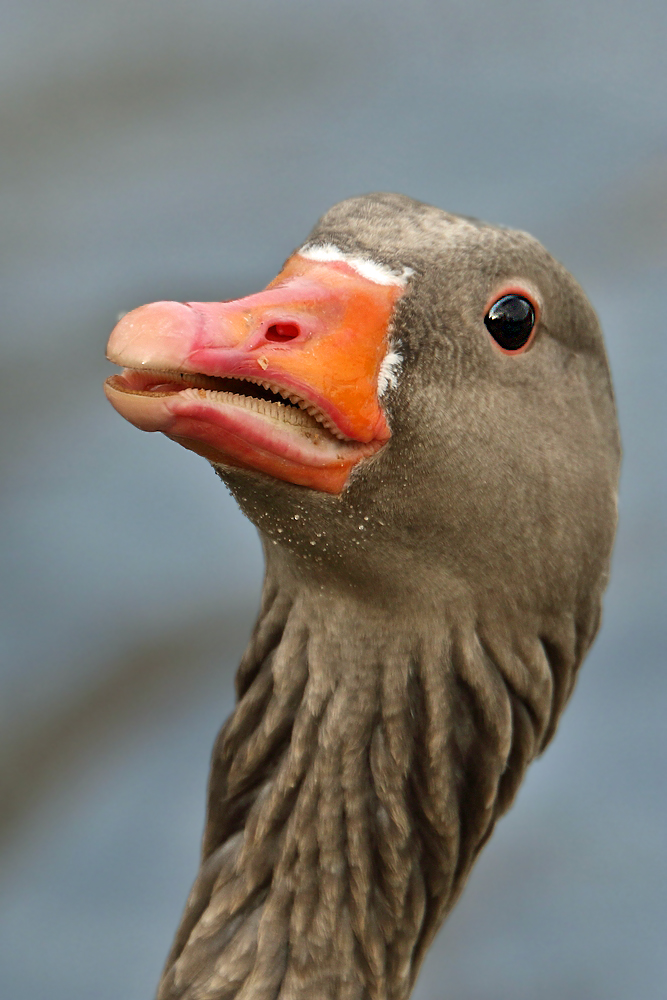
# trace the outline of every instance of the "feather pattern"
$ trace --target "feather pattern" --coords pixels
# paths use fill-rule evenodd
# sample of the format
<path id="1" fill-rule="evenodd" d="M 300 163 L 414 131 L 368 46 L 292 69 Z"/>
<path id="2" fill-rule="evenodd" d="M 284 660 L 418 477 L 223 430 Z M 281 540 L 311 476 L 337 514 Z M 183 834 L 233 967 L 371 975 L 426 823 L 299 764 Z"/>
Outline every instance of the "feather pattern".
<path id="1" fill-rule="evenodd" d="M 436 628 L 428 616 L 412 618 L 410 628 L 390 627 L 381 612 L 327 593 L 315 600 L 308 588 L 288 592 L 269 577 L 262 613 L 237 678 L 239 702 L 220 734 L 214 751 L 203 862 L 159 991 L 159 1000 L 307 998 L 401 1000 L 409 994 L 421 961 L 441 921 L 458 896 L 476 856 L 498 818 L 510 804 L 527 765 L 543 747 L 557 689 L 554 669 L 538 636 L 470 619 L 467 629 L 443 615 Z M 568 687 L 578 662 L 565 622 L 550 643 Z"/>

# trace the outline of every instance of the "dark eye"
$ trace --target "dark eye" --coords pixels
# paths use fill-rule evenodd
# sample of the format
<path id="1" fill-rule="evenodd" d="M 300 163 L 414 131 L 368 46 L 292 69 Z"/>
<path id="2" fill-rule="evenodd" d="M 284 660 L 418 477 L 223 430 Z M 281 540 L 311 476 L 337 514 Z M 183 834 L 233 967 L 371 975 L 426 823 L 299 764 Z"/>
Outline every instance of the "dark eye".
<path id="1" fill-rule="evenodd" d="M 517 351 L 528 342 L 535 324 L 535 309 L 529 300 L 517 294 L 507 294 L 498 299 L 490 308 L 485 318 L 485 324 L 490 334 L 503 350 L 511 352 Z"/>

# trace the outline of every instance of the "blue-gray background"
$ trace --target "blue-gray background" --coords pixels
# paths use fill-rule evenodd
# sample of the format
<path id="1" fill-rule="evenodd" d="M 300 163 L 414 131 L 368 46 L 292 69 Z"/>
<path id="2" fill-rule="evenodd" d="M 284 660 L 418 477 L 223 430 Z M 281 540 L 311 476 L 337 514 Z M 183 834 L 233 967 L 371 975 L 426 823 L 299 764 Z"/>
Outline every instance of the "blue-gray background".
<path id="1" fill-rule="evenodd" d="M 461 902 L 430 953 L 414 996 L 421 1000 L 663 1000 L 667 993 L 665 566 L 665 281 L 667 250 L 667 7 L 663 0 L 409 0 L 180 0 L 4 0 L 0 8 L 1 498 L 2 602 L 0 652 L 1 848 L 0 995 L 8 1000 L 136 1000 L 150 997 L 196 866 L 209 748 L 231 704 L 232 676 L 257 606 L 262 564 L 257 539 L 204 461 L 155 436 L 138 433 L 103 401 L 104 343 L 118 312 L 158 298 L 219 300 L 264 286 L 322 211 L 344 196 L 375 189 L 397 190 L 455 211 L 530 230 L 579 276 L 606 329 L 625 443 L 620 532 L 603 628 L 554 743 L 531 772 L 515 806 L 485 850 Z"/>

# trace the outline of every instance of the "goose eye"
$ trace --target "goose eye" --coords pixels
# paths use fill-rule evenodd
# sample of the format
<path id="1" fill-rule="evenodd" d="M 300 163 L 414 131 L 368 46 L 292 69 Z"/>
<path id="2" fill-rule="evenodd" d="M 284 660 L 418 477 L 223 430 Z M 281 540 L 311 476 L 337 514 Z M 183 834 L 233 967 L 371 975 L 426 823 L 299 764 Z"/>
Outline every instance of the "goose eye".
<path id="1" fill-rule="evenodd" d="M 535 309 L 529 300 L 522 296 L 515 294 L 507 294 L 498 299 L 490 308 L 485 318 L 485 324 L 490 334 L 503 350 L 509 352 L 516 352 L 526 345 L 529 340 L 535 324 Z"/>

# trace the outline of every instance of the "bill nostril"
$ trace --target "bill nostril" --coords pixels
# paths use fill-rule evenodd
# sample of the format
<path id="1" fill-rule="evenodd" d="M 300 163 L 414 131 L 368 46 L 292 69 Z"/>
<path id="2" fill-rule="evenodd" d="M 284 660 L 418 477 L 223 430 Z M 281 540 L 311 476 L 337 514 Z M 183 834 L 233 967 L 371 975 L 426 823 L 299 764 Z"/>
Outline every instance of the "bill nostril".
<path id="1" fill-rule="evenodd" d="M 274 342 L 284 342 L 295 339 L 300 333 L 299 327 L 293 323 L 277 323 L 269 326 L 265 334 L 265 339 Z"/>

